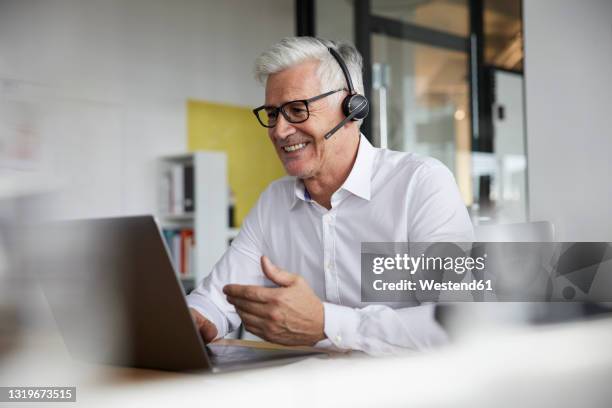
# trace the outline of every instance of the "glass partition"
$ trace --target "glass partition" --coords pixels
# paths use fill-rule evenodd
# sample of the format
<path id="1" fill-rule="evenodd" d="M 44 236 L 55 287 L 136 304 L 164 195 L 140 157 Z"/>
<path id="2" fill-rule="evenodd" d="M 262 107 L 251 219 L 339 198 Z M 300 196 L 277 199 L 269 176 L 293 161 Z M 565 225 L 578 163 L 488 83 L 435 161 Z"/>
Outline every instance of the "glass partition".
<path id="1" fill-rule="evenodd" d="M 371 0 L 364 27 L 370 27 L 368 49 L 370 70 L 371 130 L 368 135 L 375 145 L 401 151 L 409 151 L 439 159 L 454 173 L 460 192 L 475 224 L 523 222 L 528 219 L 527 192 L 527 168 L 524 117 L 522 13 L 520 0 L 482 0 L 482 64 L 483 78 L 474 79 L 469 63 L 475 61 L 470 52 L 470 39 L 475 35 L 470 26 L 474 2 L 465 0 Z M 316 34 L 325 38 L 355 42 L 355 9 L 369 3 L 349 0 L 327 0 L 316 3 Z M 487 144 L 474 143 L 471 127 L 471 100 L 485 106 L 483 115 L 487 130 L 480 129 L 480 137 L 486 138 Z M 472 96 L 469 88 L 477 80 L 476 87 L 481 94 Z"/>

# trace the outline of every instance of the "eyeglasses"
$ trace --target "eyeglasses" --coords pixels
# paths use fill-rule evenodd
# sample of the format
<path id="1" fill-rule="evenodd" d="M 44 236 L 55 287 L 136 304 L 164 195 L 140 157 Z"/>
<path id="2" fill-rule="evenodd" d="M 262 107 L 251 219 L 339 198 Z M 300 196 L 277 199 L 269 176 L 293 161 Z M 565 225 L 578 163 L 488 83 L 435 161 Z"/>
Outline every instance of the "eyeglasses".
<path id="1" fill-rule="evenodd" d="M 253 112 L 261 125 L 267 128 L 272 128 L 277 124 L 279 111 L 287 121 L 295 124 L 305 122 L 309 117 L 309 104 L 343 90 L 344 89 L 338 89 L 336 90 L 330 91 L 305 100 L 299 100 L 289 101 L 284 103 L 278 107 L 263 105 L 253 110 Z"/>

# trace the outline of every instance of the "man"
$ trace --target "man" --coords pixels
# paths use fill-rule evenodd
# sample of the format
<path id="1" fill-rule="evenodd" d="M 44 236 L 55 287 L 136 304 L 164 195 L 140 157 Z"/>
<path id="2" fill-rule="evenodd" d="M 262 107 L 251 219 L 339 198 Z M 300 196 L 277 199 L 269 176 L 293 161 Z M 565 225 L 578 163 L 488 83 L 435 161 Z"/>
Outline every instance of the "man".
<path id="1" fill-rule="evenodd" d="M 359 350 L 372 354 L 386 354 L 407 348 L 421 349 L 443 342 L 446 336 L 433 317 L 434 306 L 409 303 L 372 304 L 361 302 L 360 279 L 360 242 L 388 242 L 473 241 L 472 226 L 451 173 L 439 161 L 410 154 L 374 148 L 359 131 L 359 121 L 349 121 L 341 106 L 354 84 L 356 92 L 363 93 L 361 56 L 352 46 L 307 37 L 285 38 L 256 60 L 256 76 L 265 86 L 265 105 L 255 110 L 289 176 L 271 183 L 244 221 L 240 233 L 209 275 L 187 298 L 200 333 L 206 342 L 225 335 L 243 323 L 247 330 L 269 341 L 289 345 L 307 345 Z M 342 63 L 349 71 L 343 74 Z"/>

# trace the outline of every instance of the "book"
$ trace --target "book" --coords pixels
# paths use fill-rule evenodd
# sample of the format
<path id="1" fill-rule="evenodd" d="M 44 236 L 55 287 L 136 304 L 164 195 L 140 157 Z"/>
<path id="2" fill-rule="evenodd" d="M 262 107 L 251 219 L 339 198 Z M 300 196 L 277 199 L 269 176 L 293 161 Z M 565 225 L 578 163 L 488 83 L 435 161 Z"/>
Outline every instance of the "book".
<path id="1" fill-rule="evenodd" d="M 172 200 L 170 208 L 170 213 L 175 214 L 184 214 L 184 166 L 180 164 L 176 164 L 171 167 L 171 172 L 172 176 L 171 181 L 171 190 Z"/>
<path id="2" fill-rule="evenodd" d="M 187 213 L 194 212 L 195 210 L 194 182 L 194 168 L 192 164 L 186 164 L 183 169 L 183 193 L 184 211 Z"/>
<path id="3" fill-rule="evenodd" d="M 191 228 L 185 228 L 181 229 L 175 228 L 163 228 L 163 235 L 167 245 L 172 264 L 178 276 L 183 277 L 190 277 L 194 276 L 195 268 L 195 247 L 194 230 Z"/>
<path id="4" fill-rule="evenodd" d="M 174 268 L 176 273 L 180 275 L 181 273 L 181 267 L 180 263 L 181 257 L 181 236 L 179 232 L 177 231 L 173 237 L 173 262 Z"/>
<path id="5" fill-rule="evenodd" d="M 171 212 L 172 194 L 171 185 L 172 175 L 170 170 L 166 168 L 166 170 L 162 172 L 161 176 L 159 192 L 159 211 L 163 214 L 168 214 Z"/>
<path id="6" fill-rule="evenodd" d="M 180 268 L 179 270 L 181 276 L 187 276 L 191 275 L 191 270 L 190 266 L 189 261 L 193 247 L 192 241 L 193 241 L 193 229 L 184 229 L 180 231 L 180 257 L 179 264 Z"/>
<path id="7" fill-rule="evenodd" d="M 173 256 L 173 252 L 172 254 L 173 246 L 172 248 L 173 238 L 175 231 L 172 229 L 168 229 L 164 228 L 163 230 L 163 234 L 171 259 Z"/>

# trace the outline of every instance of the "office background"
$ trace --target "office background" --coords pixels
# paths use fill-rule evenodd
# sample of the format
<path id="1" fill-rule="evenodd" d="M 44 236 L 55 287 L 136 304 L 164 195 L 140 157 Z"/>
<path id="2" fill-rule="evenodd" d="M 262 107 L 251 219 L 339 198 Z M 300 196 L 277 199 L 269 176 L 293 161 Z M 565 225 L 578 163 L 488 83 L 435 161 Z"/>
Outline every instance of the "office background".
<path id="1" fill-rule="evenodd" d="M 295 34 L 300 27 L 298 10 L 308 2 L 280 0 L 256 1 L 135 0 L 125 1 L 5 1 L 0 2 L 0 69 L 3 133 L 2 172 L 7 180 L 6 195 L 31 183 L 35 189 L 64 191 L 45 203 L 45 211 L 58 215 L 99 216 L 156 212 L 156 158 L 188 150 L 187 99 L 248 107 L 260 105 L 264 91 L 252 78 L 252 63 L 257 54 L 282 37 Z M 581 2 L 549 0 L 510 2 L 488 0 L 480 3 L 486 13 L 518 15 L 523 20 L 524 62 L 517 67 L 524 72 L 524 133 L 513 135 L 522 149 L 524 181 L 519 183 L 518 200 L 523 211 L 498 220 L 509 222 L 547 220 L 555 224 L 557 240 L 612 240 L 612 218 L 609 210 L 612 199 L 612 185 L 606 178 L 612 171 L 610 130 L 612 123 L 612 59 L 611 2 L 600 0 Z M 313 18 L 317 36 L 355 41 L 355 8 L 369 3 L 371 14 L 417 24 L 423 19 L 426 28 L 469 36 L 469 11 L 474 1 L 357 1 L 335 0 L 315 3 Z M 463 161 L 463 172 L 455 172 L 467 205 L 477 204 L 480 181 L 475 175 L 470 148 L 452 143 L 450 157 L 425 140 L 422 150 L 407 137 L 405 141 L 387 143 L 391 147 L 438 155 L 453 171 Z M 393 38 L 373 33 L 372 61 L 388 59 L 391 52 L 405 52 L 404 59 L 419 57 L 412 45 L 393 44 Z M 416 128 L 426 135 L 453 134 L 452 121 L 431 126 L 431 115 L 455 115 L 458 108 L 445 112 L 443 108 L 426 110 L 430 123 Z M 468 78 L 454 84 L 455 106 L 466 105 L 459 114 L 467 124 L 470 118 Z M 389 117 L 389 127 L 425 112 L 411 109 L 407 100 L 405 118 Z M 371 137 L 379 144 L 379 117 L 374 109 Z M 463 65 L 461 76 L 469 73 L 468 54 L 453 57 Z M 390 104 L 397 93 L 398 79 L 389 89 Z M 447 52 L 435 47 L 429 62 L 436 65 L 436 53 Z M 468 124 L 463 126 L 464 140 L 470 139 Z M 496 217 L 484 216 L 484 222 L 496 222 Z M 466 148 L 467 159 L 455 153 Z M 374 89 L 374 107 L 380 104 Z"/>

